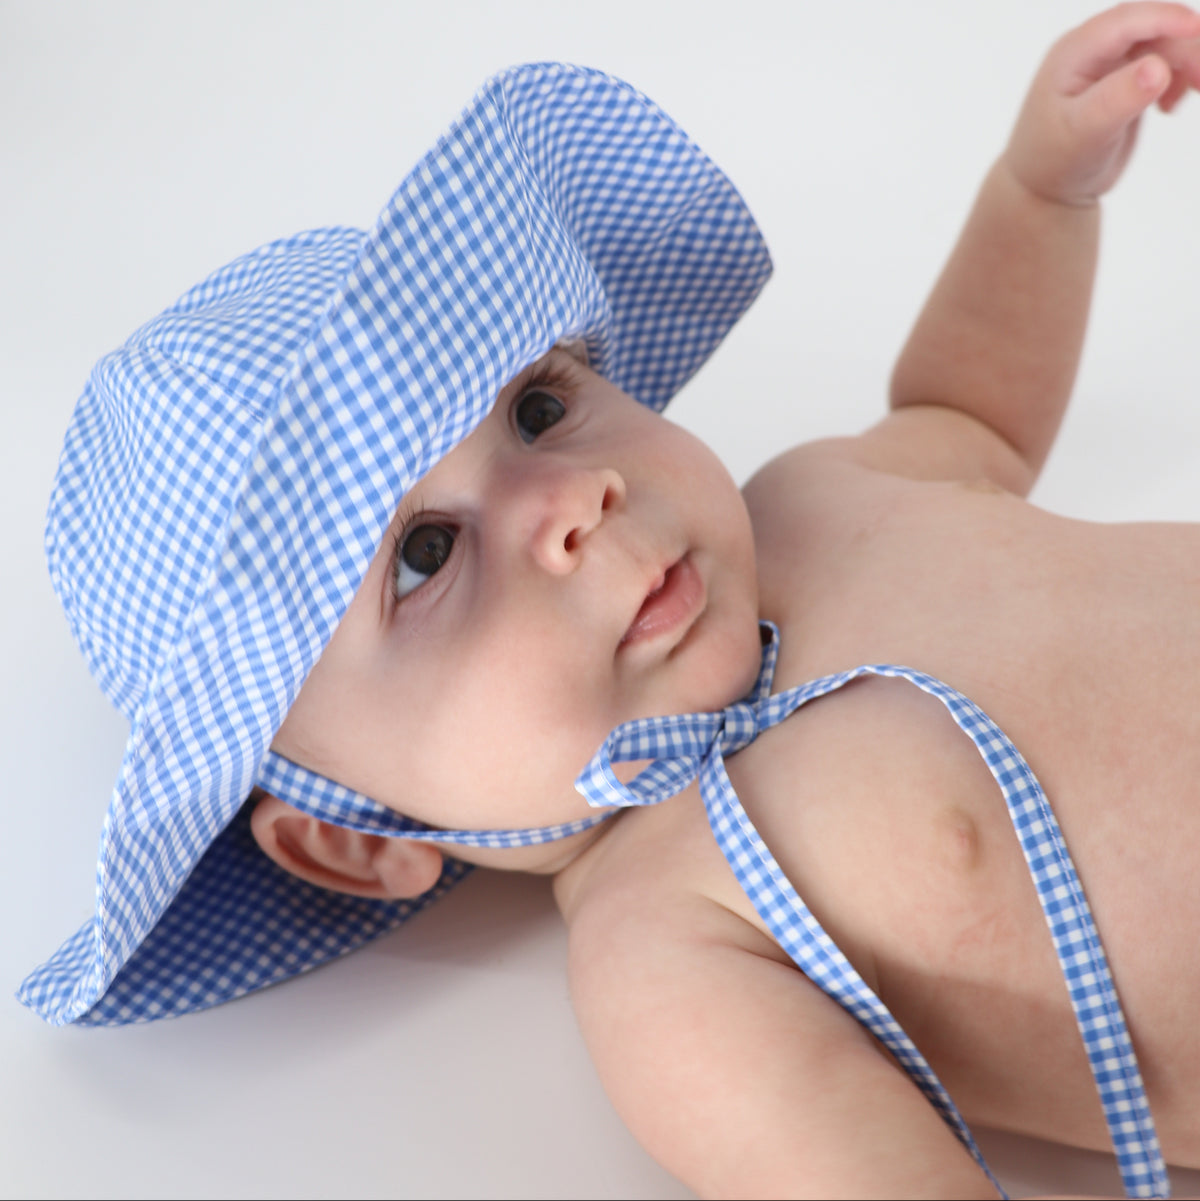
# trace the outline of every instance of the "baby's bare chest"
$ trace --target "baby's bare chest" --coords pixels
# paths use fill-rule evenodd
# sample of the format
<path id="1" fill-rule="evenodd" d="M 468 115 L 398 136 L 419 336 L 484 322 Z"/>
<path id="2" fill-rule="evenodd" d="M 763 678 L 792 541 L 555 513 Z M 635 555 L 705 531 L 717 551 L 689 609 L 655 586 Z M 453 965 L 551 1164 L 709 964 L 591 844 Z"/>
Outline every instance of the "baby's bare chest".
<path id="1" fill-rule="evenodd" d="M 776 688 L 867 662 L 901 663 L 936 676 L 970 696 L 1006 731 L 1037 773 L 1060 821 L 1100 928 L 1151 1088 L 1168 1111 L 1191 1104 L 1200 1045 L 1178 1000 L 1200 988 L 1200 967 L 1190 949 L 1200 928 L 1200 787 L 1200 623 L 1194 602 L 1200 583 L 1200 540 L 1190 528 L 1101 529 L 1048 517 L 1009 499 L 967 494 L 965 507 L 949 486 L 922 511 L 894 507 L 808 541 L 804 573 L 766 566 L 765 613 L 781 625 L 784 649 Z M 1055 1122 L 1070 1142 L 1104 1142 L 1085 1105 L 1073 1128 L 1068 1094 L 1084 1096 L 1091 1084 L 1073 1030 L 1059 966 L 999 788 L 978 752 L 938 703 L 903 681 L 870 680 L 810 704 L 731 763 L 731 778 L 772 850 L 811 908 L 920 1044 L 953 1076 L 965 1109 L 1004 1126 L 1031 1112 L 1028 1096 L 1012 1103 L 1016 1080 L 1044 1079 L 1042 1120 Z M 1200 1132 L 1193 1132 L 1189 1156 L 1200 1154 Z"/>
<path id="2" fill-rule="evenodd" d="M 1120 823 L 1135 816 L 1152 841 L 1162 833 L 1152 824 L 1200 804 L 1200 527 L 1179 525 L 1104 526 L 1056 518 L 1012 497 L 954 484 L 903 485 L 896 495 L 846 509 L 841 519 L 793 529 L 794 538 L 762 546 L 763 614 L 779 624 L 783 638 L 775 690 L 865 663 L 896 663 L 938 677 L 979 704 L 1027 757 L 1065 822 Z M 909 684 L 876 682 L 814 704 L 779 742 L 781 757 L 812 753 L 800 724 L 830 726 L 823 741 L 853 751 L 842 766 L 891 764 L 919 777 L 923 761 L 960 761 L 945 783 L 966 788 L 965 764 L 979 758 L 936 701 L 922 697 Z M 972 789 L 983 802 L 999 795 L 980 764 Z M 880 740 L 891 721 L 897 732 L 884 749 Z"/>

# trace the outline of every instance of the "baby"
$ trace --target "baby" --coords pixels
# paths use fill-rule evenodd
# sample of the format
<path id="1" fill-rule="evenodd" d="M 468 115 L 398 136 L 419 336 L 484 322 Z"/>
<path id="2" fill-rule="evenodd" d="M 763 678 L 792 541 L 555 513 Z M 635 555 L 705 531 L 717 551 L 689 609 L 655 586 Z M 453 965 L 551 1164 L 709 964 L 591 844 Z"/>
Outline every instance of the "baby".
<path id="1" fill-rule="evenodd" d="M 283 577 L 265 596 L 301 612 L 310 638 L 295 654 L 294 682 L 247 689 L 271 744 L 210 767 L 240 801 L 254 784 L 247 838 L 293 880 L 376 907 L 430 895 L 450 881 L 441 845 L 459 861 L 550 874 L 570 933 L 571 992 L 593 1059 L 618 1110 L 651 1154 L 703 1196 L 996 1196 L 966 1125 L 978 1123 L 1101 1150 L 1114 1143 L 1131 1195 L 1163 1193 L 1162 1159 L 1200 1168 L 1200 1040 L 1183 999 L 1200 987 L 1192 946 L 1200 905 L 1192 881 L 1200 808 L 1189 802 L 1200 692 L 1198 531 L 1188 526 L 1097 527 L 1044 514 L 1024 502 L 1055 436 L 1079 360 L 1095 266 L 1101 197 L 1124 170 L 1142 113 L 1200 86 L 1200 16 L 1174 3 L 1121 5 L 1068 34 L 1051 50 L 894 372 L 890 414 L 865 434 L 788 449 L 738 490 L 711 451 L 620 387 L 622 359 L 587 321 L 546 321 L 555 347 L 503 373 L 491 411 L 427 418 L 397 473 L 417 481 L 381 522 L 313 540 L 311 562 L 351 560 L 355 546 L 377 546 L 365 570 Z M 326 506 L 382 508 L 369 471 L 334 489 L 283 455 L 274 481 L 297 479 L 299 526 Z M 150 697 L 183 696 L 171 728 L 182 741 L 231 720 L 211 699 L 188 692 L 197 669 L 182 651 L 179 671 Z M 152 910 L 161 931 L 180 914 L 144 877 L 117 897 L 132 955 Z M 124 819 L 135 827 L 172 772 L 142 770 L 143 752 L 128 755 L 122 777 L 141 781 Z M 275 493 L 244 491 L 233 530 L 267 528 Z M 408 333 L 403 323 L 350 360 L 359 380 Z M 361 445 L 311 433 L 297 445 L 356 463 Z M 276 570 L 233 537 L 221 572 Z M 119 966 L 76 969 L 74 988 L 94 1002 Z M 237 597 L 229 584 L 189 625 L 220 624 Z M 122 679 L 111 682 L 139 724 L 148 694 Z M 90 926 L 55 971 L 90 956 Z M 729 320 L 762 282 L 748 267 Z M 223 670 L 258 679 L 240 651 Z M 348 361 L 334 353 L 313 359 L 326 374 Z M 448 354 L 430 370 L 467 375 Z M 652 323 L 658 310 L 642 305 L 625 316 Z M 252 452 L 270 466 L 270 438 Z"/>

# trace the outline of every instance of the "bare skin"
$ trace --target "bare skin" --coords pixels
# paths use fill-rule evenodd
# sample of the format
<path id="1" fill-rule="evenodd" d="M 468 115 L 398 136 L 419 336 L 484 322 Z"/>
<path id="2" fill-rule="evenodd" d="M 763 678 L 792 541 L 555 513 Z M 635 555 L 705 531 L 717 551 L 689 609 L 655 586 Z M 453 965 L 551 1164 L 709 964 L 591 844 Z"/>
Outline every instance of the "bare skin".
<path id="1" fill-rule="evenodd" d="M 1182 996 L 1196 996 L 1200 966 L 1192 950 L 1200 919 L 1200 896 L 1195 887 L 1200 820 L 1196 781 L 1200 760 L 1200 617 L 1193 602 L 1200 579 L 1200 530 L 1190 526 L 1097 526 L 1055 518 L 1017 500 L 962 484 L 916 485 L 871 477 L 843 491 L 843 546 L 828 543 L 830 562 L 809 566 L 817 576 L 850 558 L 843 616 L 784 563 L 765 584 L 764 606 L 794 629 L 821 628 L 818 647 L 796 638 L 780 666 L 781 684 L 823 673 L 835 658 L 922 663 L 975 699 L 1015 740 L 1046 787 L 1090 896 L 1127 1013 L 1167 1155 L 1177 1163 L 1200 1164 L 1195 1082 L 1200 1076 L 1200 1037 Z M 1068 1032 L 1073 1022 L 1022 857 L 990 776 L 939 705 L 894 683 L 879 683 L 829 702 L 807 732 L 798 721 L 760 754 L 776 781 L 805 779 L 823 753 L 856 765 L 852 787 L 839 795 L 815 785 L 809 811 L 763 818 L 811 880 L 813 899 L 835 905 L 836 864 L 864 880 L 863 893 L 840 902 L 850 944 L 872 947 L 869 969 L 912 1029 L 926 1030 L 957 1092 L 982 1121 L 1103 1149 L 1108 1145 L 1086 1068 Z M 1069 1106 L 1032 1082 L 1071 1082 Z M 820 852 L 803 837 L 810 822 L 828 841 Z M 870 538 L 878 553 L 852 555 L 850 542 Z M 919 1010 L 917 993 L 938 997 L 937 1013 Z M 769 536 L 795 536 L 786 520 L 768 524 Z M 872 782 L 894 775 L 902 785 L 885 793 Z M 769 782 L 747 789 L 756 799 L 775 795 Z M 992 1048 L 992 1067 L 980 1062 L 979 1047 Z M 911 841 L 915 862 L 894 851 Z M 913 539 L 917 525 L 942 536 Z M 748 756 L 737 774 L 755 770 Z"/>

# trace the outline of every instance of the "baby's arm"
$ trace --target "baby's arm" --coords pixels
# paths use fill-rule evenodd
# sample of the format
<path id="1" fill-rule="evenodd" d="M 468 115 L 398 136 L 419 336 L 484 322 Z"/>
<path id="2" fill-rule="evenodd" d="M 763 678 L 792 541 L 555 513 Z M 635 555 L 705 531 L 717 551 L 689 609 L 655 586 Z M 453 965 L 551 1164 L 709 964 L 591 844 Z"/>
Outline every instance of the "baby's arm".
<path id="1" fill-rule="evenodd" d="M 656 1160 L 704 1197 L 996 1197 L 995 1189 L 913 1084 L 852 1018 L 779 957 L 776 947 L 727 910 L 706 898 L 669 895 L 598 905 L 571 925 L 571 979 L 573 1000 L 588 1046 L 607 1091 L 628 1126 Z"/>
<path id="2" fill-rule="evenodd" d="M 942 406 L 982 423 L 1015 451 L 1017 461 L 1002 484 L 1027 492 L 1049 451 L 1074 382 L 1088 315 L 1099 234 L 1099 197 L 1117 181 L 1133 148 L 1140 117 L 1154 102 L 1168 112 L 1189 87 L 1200 87 L 1200 16 L 1178 3 L 1121 4 L 1065 35 L 1049 52 L 1031 86 L 1008 145 L 988 175 L 959 240 L 911 334 L 894 371 L 891 396 L 894 418 L 866 436 L 885 457 L 894 450 L 903 461 L 909 436 L 929 438 L 931 414 L 905 416 L 909 406 Z"/>

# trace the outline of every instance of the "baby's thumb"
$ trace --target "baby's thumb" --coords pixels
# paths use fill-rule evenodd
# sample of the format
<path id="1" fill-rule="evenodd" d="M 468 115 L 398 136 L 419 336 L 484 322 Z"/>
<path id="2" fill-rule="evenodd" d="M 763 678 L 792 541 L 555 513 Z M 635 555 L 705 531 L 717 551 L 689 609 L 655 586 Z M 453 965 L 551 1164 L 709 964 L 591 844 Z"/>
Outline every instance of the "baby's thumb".
<path id="1" fill-rule="evenodd" d="M 1101 79 L 1081 96 L 1078 123 L 1090 134 L 1099 138 L 1115 135 L 1139 116 L 1166 92 L 1172 79 L 1172 69 L 1161 56 L 1151 53 L 1138 58 Z"/>

